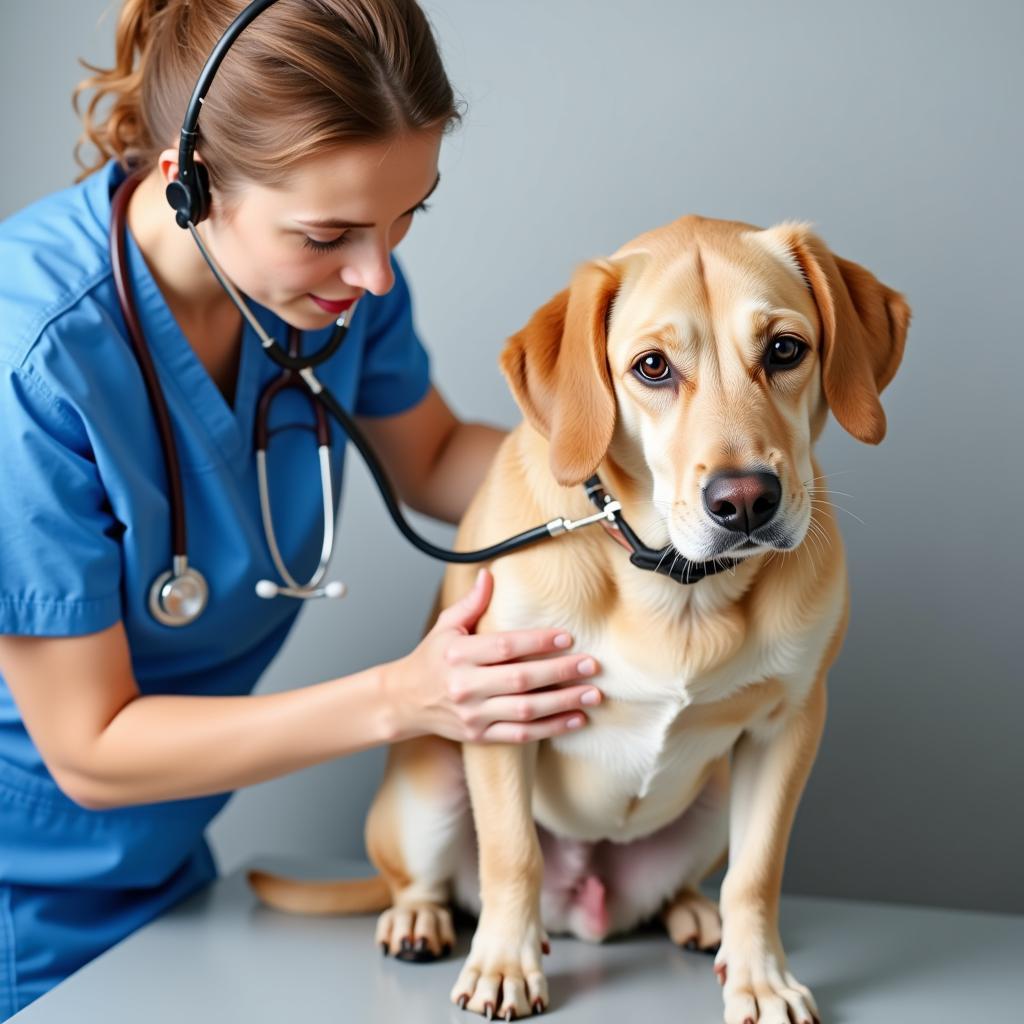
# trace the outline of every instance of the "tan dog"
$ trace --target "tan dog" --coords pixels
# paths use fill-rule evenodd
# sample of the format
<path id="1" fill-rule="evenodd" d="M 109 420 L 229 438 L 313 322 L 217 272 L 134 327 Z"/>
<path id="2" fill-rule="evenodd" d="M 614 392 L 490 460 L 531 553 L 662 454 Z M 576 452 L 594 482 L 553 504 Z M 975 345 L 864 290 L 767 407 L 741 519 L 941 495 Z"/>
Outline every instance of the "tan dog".
<path id="1" fill-rule="evenodd" d="M 827 672 L 841 645 L 849 609 L 843 548 L 812 448 L 831 411 L 843 427 L 863 442 L 878 443 L 886 430 L 879 395 L 901 361 L 910 314 L 906 301 L 858 265 L 834 256 L 806 225 L 788 222 L 770 229 L 689 216 L 635 239 L 608 259 L 589 263 L 510 340 L 500 362 L 527 420 L 510 434 L 460 528 L 458 547 L 479 548 L 560 515 L 576 518 L 594 513 L 581 483 L 596 471 L 648 547 L 667 546 L 693 562 L 732 558 L 736 566 L 690 585 L 632 566 L 626 553 L 597 525 L 495 561 L 495 592 L 480 631 L 563 625 L 603 668 L 596 681 L 606 696 L 585 729 L 533 745 L 458 745 L 432 736 L 396 745 L 367 823 L 367 849 L 386 883 L 302 885 L 263 875 L 252 880 L 268 903 L 311 913 L 389 907 L 379 921 L 377 940 L 405 957 L 438 956 L 455 941 L 447 905 L 452 899 L 480 916 L 470 953 L 451 998 L 470 1010 L 511 1019 L 548 1006 L 541 961 L 546 929 L 597 941 L 660 913 L 674 942 L 717 951 L 714 970 L 723 984 L 726 1024 L 808 1024 L 819 1015 L 811 993 L 788 972 L 776 920 L 790 828 L 824 728 Z M 448 605 L 470 589 L 475 569 L 453 565 L 444 579 L 441 602 Z M 696 888 L 729 857 L 718 908 Z"/>

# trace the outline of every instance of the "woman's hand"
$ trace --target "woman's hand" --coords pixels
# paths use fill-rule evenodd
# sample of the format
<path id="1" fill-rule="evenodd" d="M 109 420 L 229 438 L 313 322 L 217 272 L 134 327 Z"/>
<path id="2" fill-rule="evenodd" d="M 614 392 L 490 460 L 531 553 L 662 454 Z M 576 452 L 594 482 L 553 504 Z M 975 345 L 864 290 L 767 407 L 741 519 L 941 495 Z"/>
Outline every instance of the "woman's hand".
<path id="1" fill-rule="evenodd" d="M 584 654 L 551 656 L 572 645 L 572 638 L 560 629 L 537 629 L 478 635 L 470 633 L 490 602 L 494 579 L 487 570 L 481 570 L 471 591 L 441 613 L 432 629 L 408 656 L 384 666 L 385 688 L 394 711 L 397 740 L 430 733 L 461 742 L 527 743 L 551 737 L 585 725 L 586 717 L 580 706 L 598 704 L 602 698 L 600 691 L 581 680 L 598 672 L 594 659 Z"/>

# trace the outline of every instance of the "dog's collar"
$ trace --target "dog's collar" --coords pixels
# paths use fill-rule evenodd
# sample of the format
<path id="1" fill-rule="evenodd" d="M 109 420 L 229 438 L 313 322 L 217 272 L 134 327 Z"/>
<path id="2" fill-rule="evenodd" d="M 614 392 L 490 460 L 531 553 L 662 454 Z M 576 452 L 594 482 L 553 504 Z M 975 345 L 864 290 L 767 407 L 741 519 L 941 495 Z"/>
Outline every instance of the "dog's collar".
<path id="1" fill-rule="evenodd" d="M 630 563 L 639 568 L 663 574 L 682 584 L 692 584 L 738 564 L 735 559 L 716 559 L 710 562 L 693 562 L 685 558 L 671 544 L 660 550 L 646 547 L 621 514 L 621 504 L 606 492 L 596 473 L 583 483 L 588 497 L 602 515 L 601 522 L 610 536 L 630 552 Z"/>

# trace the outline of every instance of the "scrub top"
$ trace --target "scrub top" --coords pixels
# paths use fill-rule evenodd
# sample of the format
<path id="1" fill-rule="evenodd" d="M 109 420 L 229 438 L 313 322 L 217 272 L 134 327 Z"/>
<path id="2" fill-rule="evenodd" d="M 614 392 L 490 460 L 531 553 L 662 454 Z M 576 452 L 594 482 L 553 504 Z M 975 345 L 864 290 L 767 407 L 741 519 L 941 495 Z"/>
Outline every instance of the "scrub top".
<path id="1" fill-rule="evenodd" d="M 285 639 L 302 602 L 256 596 L 258 579 L 278 580 L 262 529 L 253 441 L 256 402 L 264 386 L 279 373 L 246 324 L 233 406 L 225 399 L 177 325 L 129 232 L 129 269 L 139 316 L 167 400 L 179 453 L 187 519 L 189 560 L 209 582 L 209 604 L 196 623 L 176 628 L 161 625 L 148 613 L 148 588 L 171 563 L 171 524 L 164 461 L 152 411 L 116 298 L 108 246 L 111 194 L 125 173 L 113 162 L 78 185 L 45 198 L 0 225 L 0 633 L 45 636 L 85 635 L 123 621 L 141 694 L 236 695 L 248 694 Z M 230 794 L 100 811 L 83 809 L 59 790 L 34 745 L 0 676 L 0 1021 L 216 874 L 203 831 Z M 409 291 L 396 263 L 394 285 L 388 295 L 363 297 L 341 349 L 316 372 L 349 412 L 387 417 L 417 405 L 430 388 L 428 358 L 413 328 Z M 322 500 L 312 410 L 303 396 L 286 391 L 272 405 L 268 474 L 278 545 L 294 576 L 307 579 L 317 564 L 322 540 Z M 254 302 L 251 307 L 266 330 L 285 344 L 288 326 Z M 337 502 L 345 441 L 332 419 L 332 462 Z M 304 350 L 313 351 L 327 339 L 330 329 L 303 335 Z"/>

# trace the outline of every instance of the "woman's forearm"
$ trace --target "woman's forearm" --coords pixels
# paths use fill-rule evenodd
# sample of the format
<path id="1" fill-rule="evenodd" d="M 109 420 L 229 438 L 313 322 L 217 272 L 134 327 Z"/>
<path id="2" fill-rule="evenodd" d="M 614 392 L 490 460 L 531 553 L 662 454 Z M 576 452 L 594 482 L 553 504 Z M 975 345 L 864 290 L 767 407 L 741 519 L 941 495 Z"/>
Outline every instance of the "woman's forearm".
<path id="1" fill-rule="evenodd" d="M 433 466 L 418 510 L 443 521 L 456 523 L 460 521 L 488 470 L 500 445 L 507 435 L 507 431 L 486 424 L 461 422 L 452 433 Z"/>
<path id="2" fill-rule="evenodd" d="M 389 741 L 393 736 L 393 714 L 384 697 L 381 666 L 348 676 L 295 690 L 265 695 L 231 697 L 143 696 L 129 702 L 105 727 L 67 789 L 76 801 L 92 809 L 98 809 L 203 796 L 253 784 Z"/>

